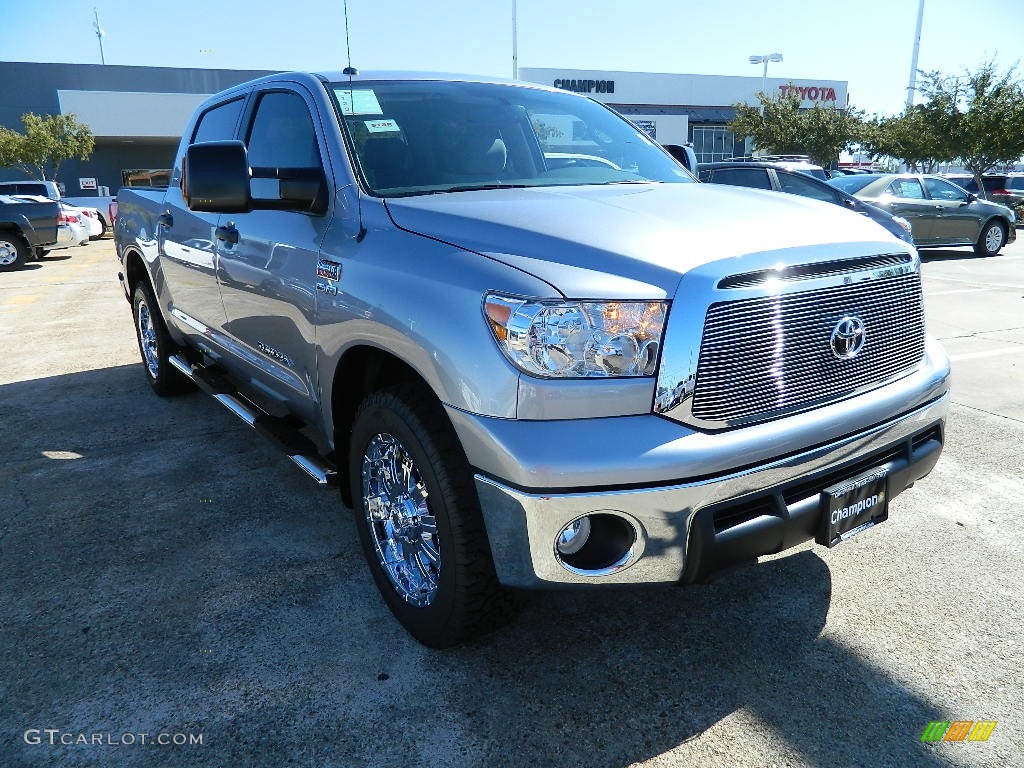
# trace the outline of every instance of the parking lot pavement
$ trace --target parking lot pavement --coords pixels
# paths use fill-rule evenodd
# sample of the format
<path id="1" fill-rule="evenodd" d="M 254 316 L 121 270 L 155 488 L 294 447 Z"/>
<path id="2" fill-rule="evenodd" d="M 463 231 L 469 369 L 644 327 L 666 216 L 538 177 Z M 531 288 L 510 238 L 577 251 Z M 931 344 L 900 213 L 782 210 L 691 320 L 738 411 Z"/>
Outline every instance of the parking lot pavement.
<path id="1" fill-rule="evenodd" d="M 955 359 L 955 385 L 946 452 L 933 474 L 894 502 L 889 521 L 831 551 L 809 545 L 702 587 L 537 595 L 513 626 L 476 644 L 444 652 L 426 650 L 403 633 L 379 599 L 358 551 L 353 523 L 334 492 L 315 488 L 292 464 L 203 395 L 158 400 L 145 383 L 109 240 L 98 241 L 17 272 L 0 274 L 0 500 L 0 766 L 593 766 L 1013 766 L 1024 755 L 1021 639 L 1024 523 L 1018 510 L 1024 493 L 1024 247 L 1016 243 L 995 259 L 976 259 L 968 249 L 924 254 L 927 320 Z M 930 721 L 997 720 L 988 742 L 922 744 L 920 737 Z"/>

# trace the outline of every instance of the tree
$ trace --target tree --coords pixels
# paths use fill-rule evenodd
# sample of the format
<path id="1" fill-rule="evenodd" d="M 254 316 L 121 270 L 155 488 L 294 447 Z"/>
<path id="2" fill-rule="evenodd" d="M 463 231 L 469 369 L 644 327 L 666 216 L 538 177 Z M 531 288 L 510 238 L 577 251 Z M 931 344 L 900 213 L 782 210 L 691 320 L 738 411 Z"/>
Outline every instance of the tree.
<path id="1" fill-rule="evenodd" d="M 776 95 L 757 94 L 759 107 L 746 104 L 735 104 L 736 116 L 728 128 L 738 135 L 750 136 L 759 150 L 777 154 L 806 154 L 816 163 L 827 166 L 837 161 L 841 151 L 848 149 L 860 139 L 863 114 L 856 110 L 843 110 L 816 102 L 810 109 L 802 109 L 800 92 L 794 87 L 782 90 Z"/>
<path id="2" fill-rule="evenodd" d="M 1015 78 L 1015 67 L 1001 73 L 993 62 L 988 62 L 974 72 L 967 72 L 961 76 L 948 76 L 938 72 L 923 73 L 922 91 L 926 99 L 923 108 L 933 121 L 942 123 L 953 147 L 950 154 L 974 174 L 979 191 L 987 195 L 981 177 L 985 173 L 998 165 L 1012 163 L 1024 156 L 1024 86 Z"/>
<path id="3" fill-rule="evenodd" d="M 93 151 L 96 139 L 87 125 L 81 124 L 73 114 L 41 116 L 33 113 L 25 113 L 21 119 L 25 129 L 23 134 L 0 125 L 0 166 L 18 168 L 31 177 L 42 179 L 56 179 L 61 164 L 64 160 L 72 158 L 87 160 Z"/>
<path id="4" fill-rule="evenodd" d="M 885 157 L 894 158 L 905 164 L 912 172 L 932 172 L 938 163 L 952 160 L 956 152 L 946 121 L 937 109 L 927 109 L 922 105 L 915 105 L 907 108 L 901 115 L 883 118 L 877 116 L 865 122 L 860 144 L 861 150 L 867 153 L 874 159 Z"/>

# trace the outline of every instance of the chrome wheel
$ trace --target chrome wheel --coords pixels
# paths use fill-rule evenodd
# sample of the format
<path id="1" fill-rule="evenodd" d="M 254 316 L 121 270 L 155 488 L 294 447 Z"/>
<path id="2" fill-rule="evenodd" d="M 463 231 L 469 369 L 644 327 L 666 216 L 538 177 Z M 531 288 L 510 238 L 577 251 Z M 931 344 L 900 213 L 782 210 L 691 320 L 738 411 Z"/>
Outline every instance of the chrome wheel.
<path id="1" fill-rule="evenodd" d="M 408 604 L 418 607 L 428 607 L 436 597 L 440 578 L 441 558 L 436 521 L 428 505 L 428 494 L 419 471 L 405 446 L 390 434 L 378 433 L 370 441 L 363 454 L 361 468 L 363 507 L 371 541 L 379 563 L 389 578 L 398 595 Z"/>
<path id="2" fill-rule="evenodd" d="M 993 224 L 987 229 L 985 236 L 985 246 L 989 253 L 996 253 L 1001 247 L 1003 242 L 1003 232 L 1001 227 L 997 224 Z"/>
<path id="3" fill-rule="evenodd" d="M 15 244 L 6 240 L 0 240 L 0 266 L 9 266 L 15 263 L 18 257 L 18 250 Z"/>
<path id="4" fill-rule="evenodd" d="M 151 313 L 146 302 L 143 300 L 138 303 L 137 318 L 137 330 L 144 362 L 150 376 L 155 380 L 159 375 L 159 355 L 157 334 Z"/>

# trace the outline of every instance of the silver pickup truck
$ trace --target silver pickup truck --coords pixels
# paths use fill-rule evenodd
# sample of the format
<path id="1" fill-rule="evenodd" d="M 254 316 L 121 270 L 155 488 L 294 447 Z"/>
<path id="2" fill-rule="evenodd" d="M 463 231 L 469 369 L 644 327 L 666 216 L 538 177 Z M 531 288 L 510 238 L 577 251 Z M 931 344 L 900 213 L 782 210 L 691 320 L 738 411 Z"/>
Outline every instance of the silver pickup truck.
<path id="1" fill-rule="evenodd" d="M 694 582 L 812 539 L 830 547 L 886 519 L 893 498 L 931 470 L 943 447 L 949 371 L 946 355 L 925 335 L 919 256 L 862 215 L 797 196 L 700 184 L 665 151 L 615 112 L 586 97 L 536 85 L 436 76 L 290 73 L 253 81 L 208 98 L 186 128 L 167 191 L 123 189 L 114 233 L 124 289 L 132 305 L 145 374 L 159 396 L 197 385 L 267 437 L 319 483 L 340 485 L 342 501 L 352 508 L 368 565 L 389 608 L 413 636 L 439 648 L 495 627 L 513 615 L 523 589 Z"/>

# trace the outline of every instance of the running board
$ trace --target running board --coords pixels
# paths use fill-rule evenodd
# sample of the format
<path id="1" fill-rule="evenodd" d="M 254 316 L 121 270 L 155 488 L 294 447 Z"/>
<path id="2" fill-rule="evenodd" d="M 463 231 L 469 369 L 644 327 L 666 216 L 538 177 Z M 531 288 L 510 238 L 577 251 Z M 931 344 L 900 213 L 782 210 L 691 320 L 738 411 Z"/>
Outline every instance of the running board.
<path id="1" fill-rule="evenodd" d="M 321 485 L 338 485 L 338 473 L 317 453 L 315 445 L 288 420 L 271 416 L 232 392 L 227 391 L 226 379 L 199 366 L 192 365 L 180 355 L 174 355 L 167 358 L 170 364 L 242 421 L 276 445 L 300 468 Z"/>

